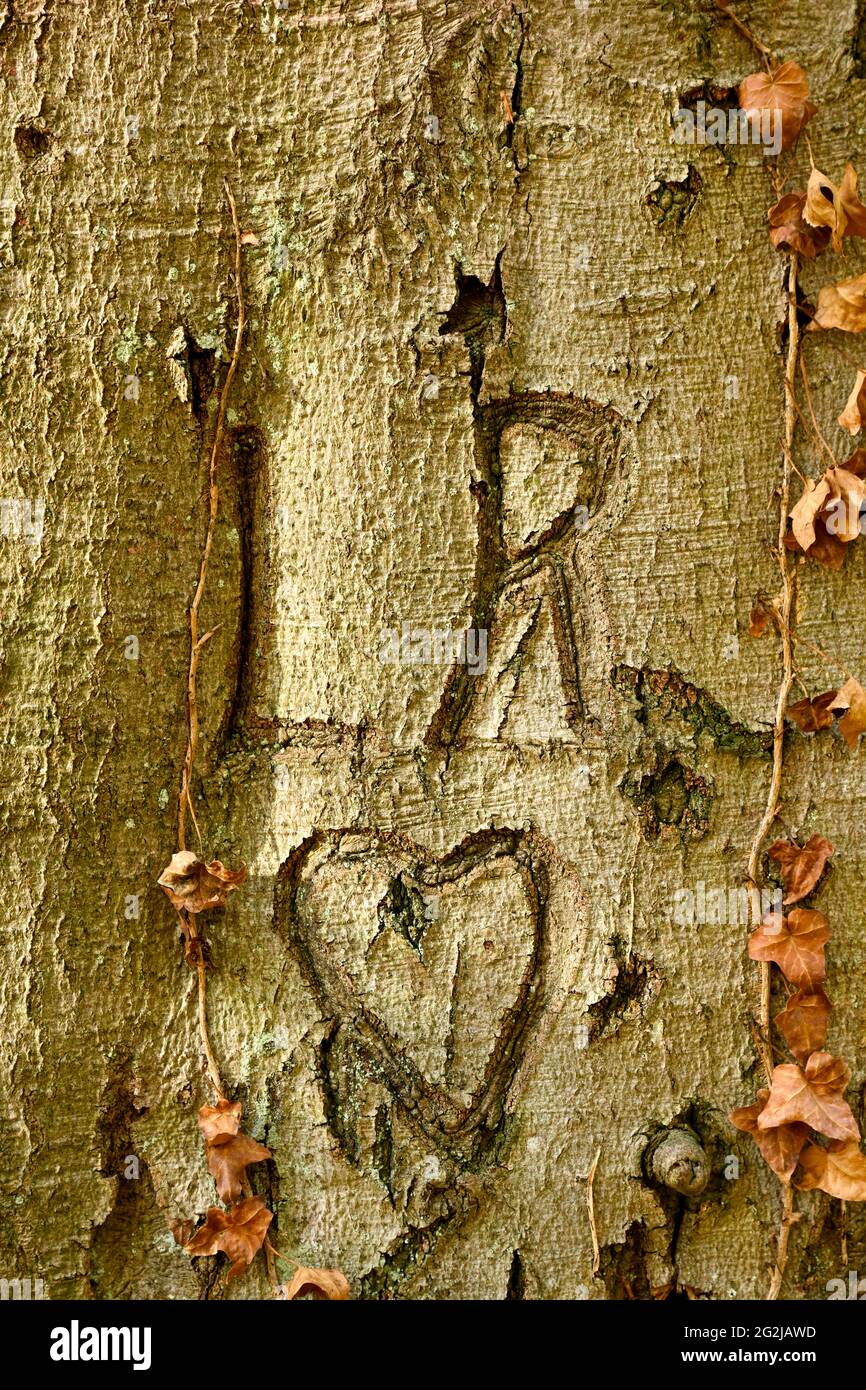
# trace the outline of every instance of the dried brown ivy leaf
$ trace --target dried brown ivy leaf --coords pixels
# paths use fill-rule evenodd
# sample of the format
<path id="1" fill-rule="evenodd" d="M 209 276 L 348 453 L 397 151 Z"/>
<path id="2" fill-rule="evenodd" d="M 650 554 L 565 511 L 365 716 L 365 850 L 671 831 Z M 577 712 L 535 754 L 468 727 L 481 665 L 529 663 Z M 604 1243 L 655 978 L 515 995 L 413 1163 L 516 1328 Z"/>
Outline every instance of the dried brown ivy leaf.
<path id="1" fill-rule="evenodd" d="M 351 1295 L 349 1283 L 344 1274 L 339 1270 L 327 1268 L 323 1269 L 300 1266 L 296 1271 L 290 1282 L 283 1287 L 285 1298 L 290 1301 L 310 1295 L 319 1300 L 336 1301 L 350 1300 Z"/>
<path id="2" fill-rule="evenodd" d="M 846 235 L 860 237 L 866 237 L 866 208 L 859 198 L 857 191 L 858 176 L 853 166 L 849 162 L 845 169 L 840 187 L 840 199 L 847 220 Z"/>
<path id="3" fill-rule="evenodd" d="M 839 253 L 842 249 L 842 240 L 848 221 L 847 214 L 841 196 L 841 190 L 822 173 L 813 166 L 807 187 L 804 212 L 805 221 L 814 228 L 828 228 L 831 234 L 833 250 Z"/>
<path id="4" fill-rule="evenodd" d="M 824 475 L 817 483 L 810 479 L 806 479 L 804 489 L 798 501 L 789 513 L 793 526 L 794 537 L 801 548 L 807 552 L 816 541 L 815 523 L 822 513 L 826 502 L 830 494 L 830 483 Z"/>
<path id="5" fill-rule="evenodd" d="M 768 856 L 780 865 L 785 890 L 784 905 L 788 906 L 807 896 L 815 887 L 821 876 L 828 860 L 834 852 L 834 846 L 823 836 L 814 834 L 803 847 L 790 840 L 778 840 L 769 847 Z"/>
<path id="6" fill-rule="evenodd" d="M 859 735 L 866 730 L 866 692 L 857 680 L 849 678 L 837 693 L 830 707 L 835 712 L 844 712 L 839 722 L 839 728 L 850 750 L 856 749 Z"/>
<path id="7" fill-rule="evenodd" d="M 788 706 L 786 714 L 804 733 L 814 733 L 833 726 L 833 716 L 829 708 L 836 696 L 836 692 L 831 690 L 811 698 L 805 698 Z"/>
<path id="8" fill-rule="evenodd" d="M 781 1125 L 801 1122 L 832 1139 L 859 1138 L 859 1129 L 843 1094 L 850 1078 L 850 1072 L 844 1063 L 824 1051 L 812 1053 L 803 1069 L 794 1064 L 782 1064 L 774 1068 L 770 1096 L 757 1121 L 759 1129 L 768 1129 Z"/>
<path id="9" fill-rule="evenodd" d="M 800 1162 L 803 1172 L 801 1178 L 793 1185 L 802 1190 L 819 1189 L 834 1197 L 847 1201 L 866 1201 L 866 1157 L 863 1153 L 857 1140 L 852 1139 L 833 1142 L 826 1149 L 815 1144 L 809 1144 L 800 1155 Z"/>
<path id="10" fill-rule="evenodd" d="M 836 536 L 829 534 L 823 522 L 819 520 L 816 524 L 816 541 L 809 549 L 807 557 L 833 571 L 839 571 L 845 563 L 846 547 Z M 786 548 L 805 556 L 806 552 L 790 532 L 785 539 Z"/>
<path id="11" fill-rule="evenodd" d="M 860 447 L 855 450 L 850 457 L 843 462 L 842 467 L 859 478 L 866 478 L 866 448 Z"/>
<path id="12" fill-rule="evenodd" d="M 778 913 L 768 913 L 760 925 L 749 937 L 748 952 L 751 959 L 764 962 L 771 961 L 777 964 L 788 980 L 798 988 L 812 992 L 825 980 L 824 946 L 830 935 L 827 918 L 819 912 L 796 907 L 788 916 Z"/>
<path id="13" fill-rule="evenodd" d="M 236 1277 L 244 1273 L 263 1243 L 273 1216 L 261 1197 L 249 1197 L 240 1202 L 227 1213 L 217 1206 L 208 1208 L 205 1221 L 184 1248 L 190 1256 L 208 1256 L 222 1252 L 233 1261 L 227 1278 Z"/>
<path id="14" fill-rule="evenodd" d="M 817 109 L 808 99 L 809 91 L 806 73 L 797 63 L 789 61 L 775 67 L 770 74 L 759 72 L 747 76 L 739 85 L 738 96 L 741 109 L 758 119 L 763 111 L 779 111 L 782 125 L 781 150 L 788 150 L 796 141 L 802 129 Z"/>
<path id="15" fill-rule="evenodd" d="M 762 637 L 765 633 L 771 618 L 771 614 L 767 607 L 763 603 L 759 603 L 752 608 L 750 616 L 749 631 L 750 636 L 757 638 Z"/>
<path id="16" fill-rule="evenodd" d="M 822 1049 L 826 1039 L 829 1018 L 832 1006 L 825 992 L 821 988 L 813 992 L 798 991 L 789 998 L 785 1008 L 775 1016 L 775 1023 L 794 1055 L 801 1063 L 805 1063 L 811 1054 Z"/>
<path id="17" fill-rule="evenodd" d="M 858 434 L 866 421 L 866 371 L 858 368 L 855 384 L 844 408 L 838 419 L 840 427 L 847 430 L 852 436 Z"/>
<path id="18" fill-rule="evenodd" d="M 203 1105 L 199 1111 L 198 1123 L 206 1142 L 208 1172 L 214 1177 L 220 1199 L 226 1204 L 237 1201 L 241 1196 L 247 1165 L 272 1157 L 269 1149 L 239 1131 L 242 1110 L 241 1103 L 220 1099 L 215 1106 Z"/>
<path id="19" fill-rule="evenodd" d="M 838 328 L 844 331 L 856 333 L 866 328 L 866 273 L 844 281 L 823 286 L 819 292 L 817 309 L 808 330 Z"/>
<path id="20" fill-rule="evenodd" d="M 866 233 L 866 210 L 857 193 L 857 174 L 850 162 L 846 166 L 841 184 L 837 187 L 828 177 L 813 167 L 807 189 L 804 211 L 805 221 L 814 228 L 828 228 L 832 236 L 833 249 L 838 252 L 842 250 L 842 239 L 844 235 L 864 237 Z"/>
<path id="21" fill-rule="evenodd" d="M 740 1130 L 751 1134 L 765 1161 L 783 1181 L 788 1182 L 797 1165 L 800 1154 L 809 1137 L 809 1126 L 799 1122 L 763 1130 L 758 1127 L 758 1120 L 766 1105 L 770 1095 L 769 1089 L 760 1089 L 757 1094 L 757 1099 L 754 1105 L 734 1110 L 730 1116 L 731 1123 Z"/>
<path id="22" fill-rule="evenodd" d="M 242 1107 L 239 1101 L 231 1102 L 226 1099 L 219 1099 L 216 1106 L 203 1105 L 199 1110 L 198 1125 L 204 1137 L 208 1142 L 220 1135 L 237 1135 L 240 1125 Z"/>
<path id="23" fill-rule="evenodd" d="M 194 1222 L 190 1219 L 181 1219 L 179 1218 L 172 1221 L 169 1228 L 176 1244 L 181 1247 L 185 1247 L 192 1235 L 194 1228 Z"/>
<path id="24" fill-rule="evenodd" d="M 226 1204 L 235 1202 L 241 1197 L 247 1165 L 271 1158 L 271 1150 L 241 1132 L 236 1135 L 219 1134 L 207 1144 L 207 1169 L 215 1181 L 219 1198 Z"/>
<path id="25" fill-rule="evenodd" d="M 830 228 L 809 226 L 804 216 L 806 193 L 790 193 L 783 196 L 769 211 L 768 216 L 771 229 L 769 234 L 772 245 L 781 251 L 795 251 L 808 259 L 814 259 L 826 249 L 830 242 Z"/>
<path id="26" fill-rule="evenodd" d="M 804 551 L 810 553 L 817 539 L 816 523 L 820 519 L 828 532 L 844 544 L 852 542 L 860 535 L 860 511 L 866 500 L 866 482 L 855 473 L 843 467 L 834 467 L 827 470 L 817 484 L 808 478 L 802 494 L 790 513 L 794 537 Z"/>
<path id="27" fill-rule="evenodd" d="M 235 891 L 246 878 L 246 866 L 236 871 L 228 870 L 218 859 L 206 864 L 190 851 L 179 851 L 173 855 L 170 862 L 157 881 L 164 890 L 175 908 L 195 914 L 211 908 L 223 906 L 230 892 Z"/>
<path id="28" fill-rule="evenodd" d="M 866 502 L 866 483 L 863 478 L 843 467 L 829 469 L 826 475 L 830 483 L 830 497 L 825 507 L 825 524 L 829 532 L 838 536 L 847 545 L 858 538 L 861 532 L 861 512 Z"/>

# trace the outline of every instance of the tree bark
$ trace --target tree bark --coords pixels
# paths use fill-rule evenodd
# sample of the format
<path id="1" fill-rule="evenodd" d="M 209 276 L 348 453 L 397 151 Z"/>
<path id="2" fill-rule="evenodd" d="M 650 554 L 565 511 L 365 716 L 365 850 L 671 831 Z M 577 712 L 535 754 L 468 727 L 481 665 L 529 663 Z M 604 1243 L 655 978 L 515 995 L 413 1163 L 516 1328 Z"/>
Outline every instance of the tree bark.
<path id="1" fill-rule="evenodd" d="M 219 628 L 202 652 L 198 683 L 201 742 L 192 789 L 205 857 L 248 866 L 249 880 L 209 921 L 208 1023 L 226 1087 L 273 1158 L 249 1174 L 276 1213 L 274 1244 L 305 1263 L 343 1268 L 359 1299 L 747 1298 L 766 1294 L 783 1210 L 779 1183 L 726 1117 L 764 1083 L 752 1032 L 759 994 L 744 916 L 680 925 L 678 904 L 740 889 L 767 792 L 779 645 L 746 634 L 753 596 L 777 591 L 773 557 L 784 410 L 785 263 L 765 235 L 772 193 L 759 148 L 676 146 L 670 118 L 685 93 L 732 88 L 760 62 L 711 3 L 436 0 L 205 1 L 9 0 L 0 8 L 3 198 L 0 231 L 2 498 L 15 500 L 1 538 L 3 782 L 2 1275 L 42 1277 L 49 1298 L 266 1298 L 264 1267 L 226 1287 L 221 1261 L 186 1257 L 168 1227 L 214 1203 L 195 1114 L 212 1096 L 198 1034 L 195 973 L 184 963 L 174 914 L 155 881 L 174 850 L 186 726 L 188 619 L 207 523 L 208 457 L 237 314 L 225 178 L 240 207 L 249 323 L 220 455 L 220 513 L 199 629 Z M 866 1075 L 861 761 L 836 741 L 789 737 L 779 833 L 826 833 L 837 851 L 819 906 L 830 916 L 831 1049 L 853 1068 L 849 1098 L 859 1118 Z M 804 64 L 819 111 L 814 158 L 831 171 L 864 154 L 866 50 L 862 5 L 755 2 L 748 20 L 779 52 Z M 825 1297 L 826 1282 L 866 1263 L 861 1208 L 799 1193 L 782 1298 Z M 800 629 L 864 678 L 863 551 L 839 574 L 797 570 Z M 809 345 L 809 375 L 819 419 L 834 423 L 852 373 L 837 353 Z M 811 692 L 833 683 L 818 657 L 798 649 L 797 671 Z M 814 301 L 824 271 L 805 266 L 804 293 Z"/>

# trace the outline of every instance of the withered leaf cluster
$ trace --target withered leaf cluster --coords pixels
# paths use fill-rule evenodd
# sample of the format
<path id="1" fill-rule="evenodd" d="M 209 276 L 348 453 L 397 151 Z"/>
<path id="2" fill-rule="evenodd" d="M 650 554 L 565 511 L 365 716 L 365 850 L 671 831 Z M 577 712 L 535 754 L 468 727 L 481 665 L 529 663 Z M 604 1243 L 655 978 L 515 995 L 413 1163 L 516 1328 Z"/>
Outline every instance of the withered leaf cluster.
<path id="1" fill-rule="evenodd" d="M 783 911 L 770 911 L 751 934 L 748 948 L 751 959 L 778 966 L 790 988 L 786 1004 L 773 1020 L 793 1060 L 773 1066 L 769 1087 L 759 1090 L 754 1104 L 733 1111 L 731 1122 L 752 1135 L 762 1156 L 782 1181 L 806 1190 L 815 1188 L 845 1200 L 866 1200 L 866 1157 L 860 1149 L 860 1130 L 844 1094 L 851 1076 L 846 1064 L 824 1049 L 832 1006 L 823 988 L 826 973 L 825 948 L 830 936 L 829 922 L 822 912 L 799 904 L 815 890 L 835 849 L 822 835 L 813 835 L 804 846 L 789 839 L 776 841 L 767 851 L 780 870 L 784 886 Z M 866 208 L 858 196 L 856 169 L 848 163 L 838 185 L 813 164 L 806 190 L 783 193 L 768 213 L 771 243 L 775 248 L 812 260 L 829 248 L 840 254 L 846 237 L 866 238 Z M 866 450 L 858 450 L 843 464 L 828 468 L 817 481 L 809 479 L 791 512 L 785 547 L 837 571 L 843 565 L 847 548 L 860 534 L 861 509 L 866 511 Z M 791 149 L 816 109 L 810 102 L 806 73 L 791 61 L 745 79 L 739 86 L 739 102 L 755 121 L 769 111 L 782 122 L 781 150 Z M 791 703 L 786 714 L 804 733 L 818 733 L 839 720 L 839 729 L 851 749 L 866 728 L 866 690 L 847 675 L 843 687 Z M 866 330 L 866 273 L 822 287 L 809 329 Z M 838 424 L 854 436 L 866 425 L 866 369 L 859 369 Z M 781 605 L 758 600 L 750 615 L 749 634 L 759 638 L 773 625 L 784 632 Z"/>
<path id="2" fill-rule="evenodd" d="M 814 259 L 824 251 L 830 243 L 831 233 L 827 226 L 813 226 L 805 219 L 806 194 L 802 192 L 792 192 L 785 195 L 768 211 L 771 244 L 779 250 L 796 252 L 808 259 Z"/>
<path id="3" fill-rule="evenodd" d="M 806 1190 L 814 1187 L 847 1200 L 866 1200 L 866 1158 L 859 1148 L 860 1130 L 844 1094 L 851 1074 L 843 1062 L 824 1049 L 832 1004 L 822 988 L 826 972 L 825 947 L 830 935 L 828 919 L 817 910 L 794 906 L 789 913 L 770 912 L 751 934 L 748 953 L 753 960 L 776 963 L 793 989 L 774 1021 L 795 1060 L 774 1066 L 770 1087 L 759 1090 L 755 1104 L 735 1110 L 730 1117 L 736 1128 L 751 1134 L 764 1159 L 782 1181 Z M 779 840 L 768 849 L 769 856 L 780 866 L 785 891 L 784 906 L 799 902 L 815 889 L 835 848 L 824 836 L 813 835 L 804 846 L 790 840 Z"/>
<path id="4" fill-rule="evenodd" d="M 835 723 L 850 750 L 856 750 L 860 734 L 866 731 L 866 689 L 854 678 L 849 676 L 841 687 L 831 689 L 814 696 L 807 695 L 787 706 L 786 715 L 804 734 L 814 734 L 833 727 Z M 765 634 L 772 624 L 782 626 L 777 600 L 771 601 L 758 598 L 750 612 L 749 635 L 759 638 Z M 858 454 L 866 455 L 866 451 L 858 450 Z M 841 548 L 844 557 L 844 544 Z"/>
<path id="5" fill-rule="evenodd" d="M 224 905 L 230 892 L 235 891 L 246 879 L 245 865 L 235 871 L 229 870 L 217 859 L 205 864 L 192 852 L 184 850 L 175 853 L 157 881 L 177 910 L 195 914 Z"/>
<path id="6" fill-rule="evenodd" d="M 788 706 L 787 715 L 804 733 L 815 733 L 831 727 L 836 719 L 841 734 L 850 750 L 856 749 L 860 734 L 866 731 L 866 691 L 855 678 L 849 677 L 839 689 L 827 691 L 813 697 L 807 697 Z"/>
<path id="7" fill-rule="evenodd" d="M 784 193 L 768 212 L 770 242 L 777 249 L 813 260 L 829 247 L 839 254 L 846 237 L 866 238 L 866 207 L 858 195 L 858 175 L 852 164 L 848 163 L 838 184 L 813 165 L 806 189 Z M 783 149 L 789 148 L 814 110 L 807 101 L 808 89 L 805 73 L 795 64 L 788 63 L 772 75 L 754 74 L 739 86 L 742 104 L 744 91 L 757 110 L 781 110 L 783 124 Z M 856 334 L 866 329 L 866 273 L 821 286 L 809 330 L 835 329 Z M 857 368 L 855 381 L 837 423 L 854 437 L 866 424 L 866 370 Z M 802 548 L 812 551 L 813 557 L 835 569 L 841 565 L 843 552 L 840 545 L 829 545 L 819 526 L 818 537 Z M 803 512 L 808 516 L 809 506 L 806 502 Z"/>
<path id="8" fill-rule="evenodd" d="M 817 482 L 807 478 L 803 492 L 790 513 L 791 529 L 786 539 L 786 546 L 795 552 L 804 554 L 833 570 L 840 569 L 845 560 L 846 549 L 861 533 L 861 510 L 866 502 L 866 449 L 859 448 L 842 465 L 827 469 Z"/>
<path id="9" fill-rule="evenodd" d="M 777 249 L 796 252 L 808 259 L 814 259 L 830 246 L 837 253 L 843 251 L 843 237 L 866 237 L 866 209 L 857 192 L 858 174 L 849 162 L 838 185 L 821 171 L 813 167 L 805 190 L 785 193 L 768 212 L 771 242 Z M 831 302 L 835 303 L 834 296 L 827 295 L 822 309 L 819 303 L 819 327 L 845 326 L 822 321 L 824 312 L 831 312 Z"/>
<path id="10" fill-rule="evenodd" d="M 215 1181 L 219 1198 L 230 1208 L 209 1207 L 202 1225 L 193 1234 L 191 1221 L 174 1222 L 172 1228 L 176 1239 L 190 1256 L 209 1256 L 222 1253 L 232 1261 L 227 1277 L 231 1279 L 244 1274 L 265 1242 L 273 1216 L 263 1198 L 249 1194 L 246 1169 L 249 1165 L 270 1158 L 271 1150 L 241 1132 L 242 1105 L 221 1097 L 214 1106 L 204 1104 L 199 1111 L 198 1124 L 205 1141 L 208 1169 Z M 289 1284 L 278 1290 L 289 1301 L 307 1296 L 336 1301 L 350 1298 L 349 1282 L 339 1270 L 300 1267 Z"/>
<path id="11" fill-rule="evenodd" d="M 232 1278 L 244 1273 L 264 1241 L 273 1215 L 262 1198 L 249 1195 L 240 1200 L 246 1184 L 246 1170 L 248 1165 L 271 1157 L 271 1151 L 240 1131 L 242 1103 L 220 1098 L 215 1106 L 203 1105 L 199 1111 L 198 1124 L 205 1140 L 208 1169 L 215 1180 L 219 1199 L 231 1207 L 228 1212 L 218 1207 L 208 1207 L 204 1224 L 183 1244 L 186 1252 L 192 1256 L 211 1255 L 222 1252 L 233 1261 L 227 1277 Z"/>

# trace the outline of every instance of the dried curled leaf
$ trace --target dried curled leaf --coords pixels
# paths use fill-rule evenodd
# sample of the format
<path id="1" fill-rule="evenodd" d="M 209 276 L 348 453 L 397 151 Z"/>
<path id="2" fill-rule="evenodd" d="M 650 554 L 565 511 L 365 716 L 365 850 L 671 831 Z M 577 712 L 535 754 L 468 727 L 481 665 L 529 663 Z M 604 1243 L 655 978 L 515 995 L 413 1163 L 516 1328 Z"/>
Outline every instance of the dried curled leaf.
<path id="1" fill-rule="evenodd" d="M 850 162 L 846 167 L 841 184 L 837 186 L 825 175 L 813 167 L 808 184 L 804 210 L 804 220 L 814 228 L 829 229 L 832 238 L 833 249 L 838 252 L 842 250 L 842 239 L 844 235 L 864 237 L 866 233 L 866 210 L 857 193 L 857 174 Z"/>
<path id="2" fill-rule="evenodd" d="M 823 836 L 814 834 L 803 847 L 790 840 L 779 840 L 770 845 L 768 856 L 780 865 L 785 891 L 784 906 L 795 903 L 809 894 L 817 884 L 829 859 L 834 852 L 834 846 Z"/>
<path id="3" fill-rule="evenodd" d="M 242 1192 L 247 1164 L 270 1158 L 272 1151 L 239 1131 L 242 1110 L 241 1103 L 220 1099 L 216 1106 L 203 1105 L 199 1111 L 198 1123 L 206 1142 L 208 1172 L 214 1177 L 220 1199 L 227 1204 L 238 1200 Z"/>
<path id="4" fill-rule="evenodd" d="M 841 196 L 841 190 L 817 169 L 813 168 L 808 182 L 804 212 L 805 221 L 814 228 L 827 228 L 830 232 L 834 252 L 842 252 L 842 240 L 848 221 L 847 214 Z"/>
<path id="5" fill-rule="evenodd" d="M 219 1134 L 207 1144 L 207 1169 L 215 1181 L 220 1200 L 227 1204 L 238 1201 L 242 1193 L 248 1164 L 262 1161 L 273 1156 L 268 1148 L 242 1133 L 235 1134 Z"/>
<path id="6" fill-rule="evenodd" d="M 827 918 L 819 912 L 796 907 L 788 916 L 775 912 L 767 913 L 761 924 L 749 937 L 748 952 L 751 959 L 764 962 L 771 961 L 778 965 L 788 980 L 799 989 L 814 993 L 825 978 L 824 948 L 830 934 Z"/>
<path id="7" fill-rule="evenodd" d="M 194 1228 L 194 1223 L 191 1219 L 183 1218 L 178 1218 L 171 1221 L 169 1228 L 176 1244 L 181 1247 L 185 1247 L 192 1235 Z"/>
<path id="8" fill-rule="evenodd" d="M 242 1110 L 241 1103 L 220 1099 L 216 1106 L 203 1105 L 199 1110 L 198 1125 L 205 1139 L 209 1141 L 220 1135 L 236 1135 L 239 1129 Z"/>
<path id="9" fill-rule="evenodd" d="M 184 1247 L 187 1254 L 194 1256 L 207 1256 L 222 1252 L 233 1261 L 227 1277 L 232 1278 L 243 1274 L 262 1245 L 273 1216 L 261 1197 L 249 1197 L 240 1202 L 227 1213 L 217 1206 L 208 1208 L 204 1223 Z"/>
<path id="10" fill-rule="evenodd" d="M 337 1301 L 349 1300 L 351 1296 L 350 1287 L 345 1275 L 339 1270 L 327 1268 L 323 1269 L 300 1266 L 296 1271 L 290 1282 L 283 1287 L 285 1298 L 290 1301 L 311 1295 L 318 1300 Z"/>
<path id="11" fill-rule="evenodd" d="M 826 502 L 830 494 L 830 483 L 824 475 L 817 483 L 810 479 L 806 479 L 804 489 L 798 501 L 789 513 L 793 526 L 794 537 L 802 549 L 807 552 L 816 541 L 815 523 L 822 513 Z"/>
<path id="12" fill-rule="evenodd" d="M 817 309 L 808 331 L 837 328 L 852 333 L 861 332 L 866 326 L 866 273 L 847 280 L 823 286 L 819 292 Z"/>
<path id="13" fill-rule="evenodd" d="M 790 193 L 785 195 L 769 210 L 770 234 L 771 243 L 776 249 L 796 252 L 808 259 L 814 259 L 826 249 L 830 242 L 831 234 L 829 228 L 811 226 L 805 219 L 806 193 Z"/>
<path id="14" fill-rule="evenodd" d="M 246 866 L 236 871 L 228 870 L 218 859 L 206 864 L 190 851 L 179 851 L 173 855 L 170 862 L 157 881 L 166 893 L 174 908 L 194 914 L 224 905 L 230 892 L 235 891 L 246 878 Z"/>
<path id="15" fill-rule="evenodd" d="M 770 1095 L 769 1089 L 760 1089 L 757 1094 L 757 1099 L 754 1105 L 734 1110 L 730 1116 L 731 1123 L 738 1129 L 751 1134 L 762 1156 L 771 1168 L 783 1181 L 788 1182 L 797 1165 L 801 1152 L 809 1137 L 809 1126 L 799 1122 L 763 1130 L 758 1127 L 758 1119 L 765 1108 Z"/>
<path id="16" fill-rule="evenodd" d="M 859 735 L 866 730 L 866 692 L 857 680 L 849 678 L 837 693 L 830 707 L 834 713 L 843 712 L 843 716 L 839 721 L 839 728 L 849 748 L 853 751 L 857 746 Z"/>
<path id="17" fill-rule="evenodd" d="M 843 410 L 838 418 L 838 422 L 841 428 L 845 429 L 853 436 L 860 432 L 866 420 L 866 371 L 858 369 L 854 386 Z"/>
<path id="18" fill-rule="evenodd" d="M 775 1023 L 795 1057 L 803 1064 L 811 1054 L 822 1049 L 826 1039 L 829 1018 L 832 1007 L 828 998 L 822 988 L 810 993 L 798 991 L 789 998 L 785 1008 L 775 1016 Z"/>
<path id="19" fill-rule="evenodd" d="M 840 199 L 847 221 L 845 234 L 849 236 L 866 237 L 866 208 L 859 198 L 857 191 L 858 176 L 853 166 L 849 162 L 845 169 L 840 187 Z"/>
<path id="20" fill-rule="evenodd" d="M 758 603 L 752 609 L 750 614 L 749 633 L 753 638 L 760 638 L 765 634 L 772 615 L 770 611 L 764 603 Z"/>
<path id="21" fill-rule="evenodd" d="M 866 501 L 866 481 L 844 467 L 834 467 L 827 470 L 817 484 L 808 478 L 802 494 L 790 513 L 794 537 L 803 550 L 809 554 L 817 539 L 816 522 L 820 519 L 826 530 L 845 545 L 859 537 L 861 509 Z"/>
<path id="22" fill-rule="evenodd" d="M 795 1186 L 802 1190 L 819 1189 L 834 1197 L 847 1201 L 866 1201 L 866 1157 L 855 1139 L 832 1142 L 826 1149 L 815 1144 L 809 1144 L 800 1155 L 802 1174 Z"/>
<path id="23" fill-rule="evenodd" d="M 817 109 L 808 99 L 809 92 L 806 74 L 797 63 L 789 61 L 775 67 L 770 74 L 759 72 L 749 75 L 739 84 L 738 95 L 740 106 L 754 119 L 760 121 L 761 113 L 778 111 L 782 126 L 781 150 L 788 150 L 796 141 L 802 129 Z"/>
<path id="24" fill-rule="evenodd" d="M 814 733 L 833 726 L 833 716 L 829 708 L 836 696 L 836 692 L 831 690 L 814 697 L 801 699 L 787 707 L 786 715 L 805 733 Z"/>
<path id="25" fill-rule="evenodd" d="M 844 564 L 846 553 L 846 546 L 838 537 L 829 533 L 820 517 L 815 524 L 816 541 L 809 547 L 808 554 L 809 559 L 818 563 L 833 571 L 838 571 Z M 803 555 L 807 554 L 791 532 L 790 532 L 785 539 L 785 548 Z"/>
<path id="26" fill-rule="evenodd" d="M 812 1053 L 803 1069 L 792 1063 L 774 1067 L 770 1096 L 756 1123 L 761 1130 L 801 1121 L 831 1139 L 859 1138 L 859 1129 L 843 1094 L 851 1075 L 845 1064 L 824 1051 Z"/>

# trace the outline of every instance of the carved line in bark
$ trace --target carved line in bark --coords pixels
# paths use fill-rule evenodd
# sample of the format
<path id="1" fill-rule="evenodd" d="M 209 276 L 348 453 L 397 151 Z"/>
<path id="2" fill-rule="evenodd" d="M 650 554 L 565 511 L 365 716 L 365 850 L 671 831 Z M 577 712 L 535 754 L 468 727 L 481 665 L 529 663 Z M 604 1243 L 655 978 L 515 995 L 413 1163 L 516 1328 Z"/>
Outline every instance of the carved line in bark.
<path id="1" fill-rule="evenodd" d="M 477 408 L 475 418 L 475 460 L 480 479 L 476 485 L 478 538 L 475 591 L 470 627 L 490 630 L 508 592 L 536 574 L 543 574 L 551 611 L 567 721 L 573 728 L 584 715 L 576 628 L 582 628 L 582 614 L 572 600 L 569 581 L 576 582 L 572 553 L 578 543 L 577 507 L 585 504 L 591 517 L 586 531 L 599 527 L 601 509 L 620 473 L 623 460 L 622 419 L 614 410 L 569 396 L 552 393 L 524 393 Z M 520 424 L 551 431 L 570 439 L 576 452 L 588 451 L 595 466 L 586 491 L 553 517 L 536 540 L 510 548 L 504 536 L 502 450 L 503 437 L 507 429 Z M 442 698 L 424 739 L 429 750 L 446 750 L 459 741 L 460 732 L 481 694 L 482 683 L 463 664 L 455 664 L 446 677 Z"/>
<path id="2" fill-rule="evenodd" d="M 245 426 L 231 431 L 229 454 L 233 482 L 236 492 L 235 509 L 240 545 L 239 599 L 237 624 L 238 636 L 232 647 L 235 661 L 231 694 L 217 738 L 217 746 L 221 754 L 225 752 L 228 743 L 244 721 L 252 699 L 254 655 L 270 628 L 269 617 L 270 601 L 268 584 L 259 580 L 255 543 L 256 520 L 260 513 L 260 499 L 267 486 L 267 454 L 263 436 L 255 426 Z"/>
<path id="3" fill-rule="evenodd" d="M 276 883 L 274 920 L 278 931 L 296 953 L 326 1015 L 353 1029 L 376 1079 L 382 1081 L 414 1124 L 438 1148 L 461 1164 L 477 1160 L 489 1145 L 502 1117 L 502 1103 L 514 1078 L 524 1042 L 541 1004 L 548 877 L 543 844 L 534 833 L 510 830 L 484 831 L 471 835 L 444 856 L 437 856 L 398 832 L 367 830 L 314 831 L 283 864 Z M 311 925 L 307 914 L 317 871 L 337 858 L 348 864 L 354 859 L 362 870 L 374 856 L 392 860 L 398 872 L 407 873 L 430 890 L 459 882 L 472 870 L 507 858 L 517 865 L 532 924 L 531 950 L 515 993 L 501 1013 L 499 1033 L 490 1039 L 486 1062 L 468 1104 L 462 1104 L 443 1086 L 431 1082 L 372 1008 L 361 997 L 344 964 Z M 366 847 L 351 848 L 366 841 Z"/>
<path id="4" fill-rule="evenodd" d="M 625 484 L 624 422 L 615 410 L 559 393 L 525 393 L 475 408 L 475 447 L 478 538 L 473 600 L 467 626 L 492 632 L 504 604 L 526 584 L 539 579 L 550 610 L 567 725 L 577 730 L 585 712 L 581 689 L 579 651 L 585 631 L 579 570 L 574 556 L 583 536 L 610 525 L 619 484 Z M 541 533 L 527 545 L 508 547 L 503 530 L 503 493 L 500 451 L 504 431 L 521 424 L 570 438 L 575 452 L 590 457 L 594 466 L 586 489 L 567 508 L 551 517 Z M 352 726 L 334 721 L 289 721 L 255 715 L 246 661 L 226 731 L 242 729 L 255 741 L 328 746 L 370 738 L 388 746 L 384 732 L 371 726 Z M 461 730 L 489 691 L 489 681 L 470 672 L 464 663 L 456 663 L 446 672 L 441 699 L 424 736 L 423 747 L 432 758 L 461 745 Z M 254 651 L 261 622 L 253 613 L 246 624 L 246 648 Z M 585 531 L 577 535 L 577 507 L 585 504 L 591 516 Z"/>

